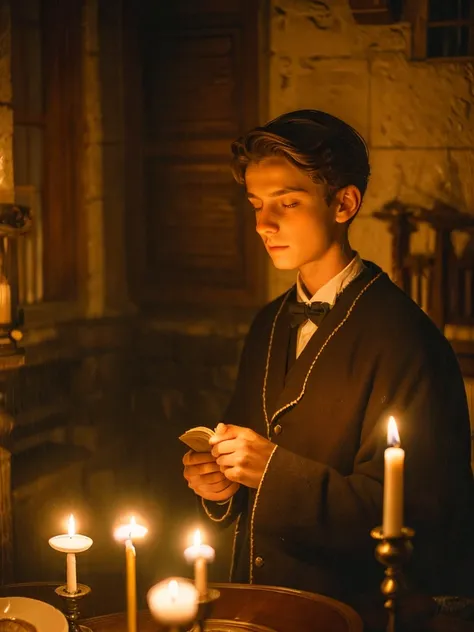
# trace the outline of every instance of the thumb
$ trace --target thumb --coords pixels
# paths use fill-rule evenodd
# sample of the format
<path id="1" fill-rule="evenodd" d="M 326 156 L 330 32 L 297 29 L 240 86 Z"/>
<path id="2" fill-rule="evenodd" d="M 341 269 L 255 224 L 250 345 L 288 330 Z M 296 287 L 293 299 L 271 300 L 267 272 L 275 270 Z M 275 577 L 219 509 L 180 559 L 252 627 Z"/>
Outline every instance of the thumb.
<path id="1" fill-rule="evenodd" d="M 236 438 L 238 434 L 238 426 L 230 424 L 219 423 L 215 430 L 216 433 L 215 436 L 211 437 L 209 441 L 210 445 L 214 445 L 222 441 Z"/>
<path id="2" fill-rule="evenodd" d="M 221 422 L 216 426 L 215 431 L 215 433 L 218 434 L 223 434 L 225 433 L 227 429 L 227 425 Z"/>

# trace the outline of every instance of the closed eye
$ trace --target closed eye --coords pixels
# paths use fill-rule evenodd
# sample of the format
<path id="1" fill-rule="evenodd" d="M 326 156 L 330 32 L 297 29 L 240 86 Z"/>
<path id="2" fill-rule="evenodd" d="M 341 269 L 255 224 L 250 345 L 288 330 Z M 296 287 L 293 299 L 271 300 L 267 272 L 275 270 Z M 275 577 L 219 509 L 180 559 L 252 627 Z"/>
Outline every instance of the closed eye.
<path id="1" fill-rule="evenodd" d="M 298 202 L 292 202 L 294 203 L 286 204 L 282 203 L 282 206 L 285 208 L 293 208 L 297 206 L 298 204 Z"/>

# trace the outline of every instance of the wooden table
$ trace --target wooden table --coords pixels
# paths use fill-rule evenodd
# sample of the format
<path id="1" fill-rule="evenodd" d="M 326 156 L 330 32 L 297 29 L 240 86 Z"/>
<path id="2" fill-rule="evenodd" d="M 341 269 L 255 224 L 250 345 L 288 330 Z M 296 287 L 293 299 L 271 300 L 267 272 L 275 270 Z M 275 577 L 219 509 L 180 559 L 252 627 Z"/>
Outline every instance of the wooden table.
<path id="1" fill-rule="evenodd" d="M 352 608 L 338 601 L 319 595 L 288 589 L 253 585 L 231 584 L 213 584 L 220 592 L 220 598 L 215 604 L 207 628 L 215 632 L 363 632 L 362 620 Z M 121 613 L 90 619 L 84 622 L 95 632 L 126 632 L 126 615 Z M 148 612 L 143 611 L 139 613 L 138 632 L 156 632 L 161 629 L 152 619 Z"/>
<path id="2" fill-rule="evenodd" d="M 220 590 L 221 596 L 215 605 L 210 622 L 210 632 L 299 632 L 385 632 L 384 610 L 381 603 L 377 605 L 365 604 L 357 608 L 364 622 L 364 628 L 358 614 L 344 604 L 318 595 L 280 588 L 251 585 L 227 584 L 211 584 Z M 95 632 L 127 632 L 125 613 L 105 614 L 120 609 L 124 590 L 123 577 L 112 576 L 92 582 L 93 590 L 81 605 L 81 612 L 85 619 L 82 623 L 87 624 Z M 430 605 L 431 600 L 414 596 L 413 603 L 407 605 L 408 621 L 419 623 L 407 627 L 407 632 L 474 632 L 474 623 L 443 615 L 437 615 Z M 34 582 L 0 587 L 0 596 L 23 596 L 42 600 L 60 609 L 63 605 L 60 598 L 54 592 L 57 582 Z M 152 620 L 146 609 L 139 613 L 139 632 L 156 632 L 161 629 Z M 146 594 L 146 586 L 138 594 Z M 146 604 L 142 599 L 142 608 Z"/>

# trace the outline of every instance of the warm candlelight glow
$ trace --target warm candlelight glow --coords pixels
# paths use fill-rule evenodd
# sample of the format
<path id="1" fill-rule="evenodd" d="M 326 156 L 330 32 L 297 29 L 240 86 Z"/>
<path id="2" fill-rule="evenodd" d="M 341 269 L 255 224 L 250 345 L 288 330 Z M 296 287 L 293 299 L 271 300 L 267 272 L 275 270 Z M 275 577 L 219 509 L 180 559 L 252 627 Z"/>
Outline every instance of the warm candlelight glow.
<path id="1" fill-rule="evenodd" d="M 166 579 L 155 585 L 148 591 L 147 600 L 150 611 L 153 617 L 162 624 L 172 629 L 180 629 L 185 626 L 189 626 L 195 619 L 198 609 L 199 594 L 192 582 L 183 578 L 178 577 Z"/>
<path id="2" fill-rule="evenodd" d="M 383 531 L 385 537 L 399 537 L 402 532 L 403 524 L 404 496 L 403 498 L 404 473 L 404 464 L 405 452 L 400 446 L 400 437 L 398 431 L 397 425 L 394 418 L 390 417 L 388 422 L 387 437 L 388 446 L 384 453 L 384 493 L 383 516 Z"/>
<path id="3" fill-rule="evenodd" d="M 141 539 L 148 533 L 148 529 L 144 525 L 137 524 L 135 516 L 131 516 L 129 522 L 121 525 L 115 529 L 114 534 L 115 539 L 119 541 L 132 540 Z"/>
<path id="4" fill-rule="evenodd" d="M 400 444 L 400 438 L 396 422 L 393 416 L 390 416 L 388 423 L 387 436 L 387 444 L 390 446 L 394 446 L 398 447 Z"/>
<path id="5" fill-rule="evenodd" d="M 0 324 L 10 324 L 12 320 L 11 303 L 11 291 L 10 286 L 6 278 L 2 274 L 0 277 Z"/>
<path id="6" fill-rule="evenodd" d="M 67 521 L 67 533 L 49 538 L 49 545 L 55 550 L 66 554 L 67 592 L 73 594 L 77 592 L 76 554 L 87 551 L 93 543 L 92 539 L 87 536 L 76 533 L 76 526 L 74 517 L 71 513 Z"/>
<path id="7" fill-rule="evenodd" d="M 177 599 L 179 593 L 179 589 L 178 582 L 175 580 L 171 580 L 168 585 L 168 589 L 170 594 L 171 600 L 174 601 Z"/>
<path id="8" fill-rule="evenodd" d="M 69 516 L 68 523 L 68 535 L 71 537 L 75 535 L 76 531 L 75 520 L 73 515 L 72 514 Z"/>
<path id="9" fill-rule="evenodd" d="M 193 539 L 193 544 L 185 549 L 184 554 L 186 561 L 194 564 L 195 584 L 200 596 L 203 597 L 207 594 L 207 564 L 214 561 L 215 551 L 211 546 L 202 543 L 201 531 L 198 529 L 194 532 Z"/>
<path id="10" fill-rule="evenodd" d="M 136 559 L 136 550 L 134 544 L 134 540 L 143 538 L 148 532 L 147 528 L 137 523 L 134 515 L 132 515 L 128 523 L 122 524 L 114 530 L 114 535 L 115 539 L 125 543 L 126 575 L 127 616 L 127 632 L 137 632 L 137 614 Z"/>

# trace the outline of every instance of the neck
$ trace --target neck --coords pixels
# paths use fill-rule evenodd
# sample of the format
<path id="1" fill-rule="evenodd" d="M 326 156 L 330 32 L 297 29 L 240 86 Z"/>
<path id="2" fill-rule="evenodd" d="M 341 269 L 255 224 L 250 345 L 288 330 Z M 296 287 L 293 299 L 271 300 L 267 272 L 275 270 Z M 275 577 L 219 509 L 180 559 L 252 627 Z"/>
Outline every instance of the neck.
<path id="1" fill-rule="evenodd" d="M 327 283 L 347 266 L 353 258 L 354 254 L 347 240 L 344 244 L 336 243 L 326 251 L 320 259 L 307 263 L 299 269 L 301 279 L 310 296 L 314 295 L 317 291 Z"/>

